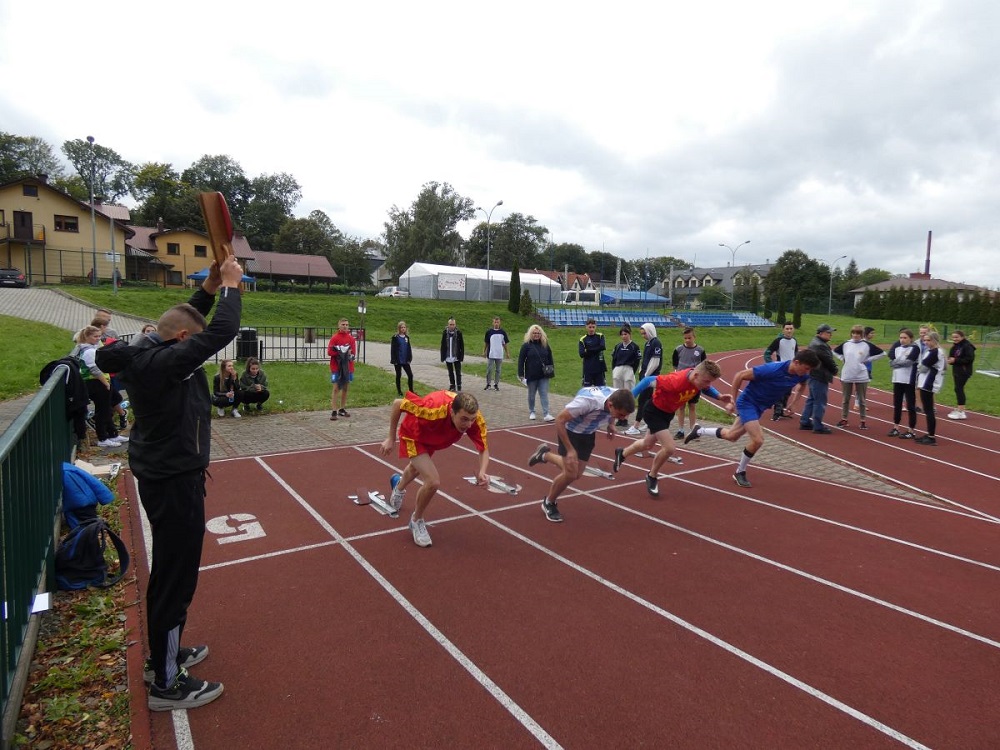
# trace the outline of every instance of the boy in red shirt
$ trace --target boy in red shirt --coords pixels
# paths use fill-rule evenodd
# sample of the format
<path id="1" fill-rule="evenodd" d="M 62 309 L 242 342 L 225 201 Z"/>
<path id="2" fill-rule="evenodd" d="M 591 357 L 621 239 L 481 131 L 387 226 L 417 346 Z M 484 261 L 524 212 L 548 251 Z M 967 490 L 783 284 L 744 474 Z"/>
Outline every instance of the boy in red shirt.
<path id="1" fill-rule="evenodd" d="M 661 447 L 655 455 L 650 471 L 646 478 L 647 491 L 654 497 L 658 496 L 658 472 L 662 465 L 677 449 L 670 432 L 670 424 L 676 412 L 680 410 L 698 394 L 702 393 L 724 404 L 729 413 L 733 413 L 733 398 L 731 394 L 722 395 L 710 384 L 722 374 L 718 364 L 707 359 L 695 367 L 676 371 L 672 373 L 644 378 L 633 390 L 633 395 L 637 396 L 648 388 L 653 387 L 653 394 L 645 409 L 645 420 L 649 430 L 646 435 L 625 448 L 617 448 L 613 469 L 616 473 L 627 457 L 643 450 L 652 450 L 658 441 Z"/>
<path id="2" fill-rule="evenodd" d="M 350 332 L 349 323 L 345 317 L 338 321 L 338 330 L 331 338 L 328 344 L 328 354 L 330 358 L 330 366 L 332 387 L 331 402 L 331 420 L 336 421 L 339 416 L 349 418 L 350 414 L 345 410 L 349 384 L 353 380 L 354 366 L 354 361 L 356 357 L 356 341 Z M 340 396 L 340 407 L 338 413 L 337 402 L 338 392 Z"/>
<path id="3" fill-rule="evenodd" d="M 419 475 L 422 483 L 409 524 L 415 543 L 422 547 L 429 547 L 432 543 L 423 517 L 427 507 L 440 486 L 440 476 L 432 458 L 434 452 L 445 449 L 459 440 L 463 434 L 468 435 L 480 454 L 477 478 L 479 486 L 488 486 L 487 470 L 489 461 L 486 421 L 479 411 L 477 399 L 467 392 L 436 391 L 421 397 L 409 391 L 403 399 L 396 399 L 392 406 L 388 438 L 380 446 L 381 454 L 387 456 L 391 451 L 399 428 L 399 457 L 410 460 L 402 474 L 394 474 L 390 482 L 392 490 L 390 504 L 397 512 L 402 506 L 406 486 Z"/>

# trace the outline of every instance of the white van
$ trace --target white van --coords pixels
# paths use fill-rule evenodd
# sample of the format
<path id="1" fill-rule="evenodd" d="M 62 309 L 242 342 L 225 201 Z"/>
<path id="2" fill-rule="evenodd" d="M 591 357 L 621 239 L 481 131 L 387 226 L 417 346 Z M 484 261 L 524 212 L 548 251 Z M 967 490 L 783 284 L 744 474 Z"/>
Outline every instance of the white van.
<path id="1" fill-rule="evenodd" d="M 599 303 L 599 298 L 600 294 L 599 290 L 590 289 L 592 290 L 571 290 L 562 292 L 562 304 L 567 305 L 584 305 L 597 306 Z"/>

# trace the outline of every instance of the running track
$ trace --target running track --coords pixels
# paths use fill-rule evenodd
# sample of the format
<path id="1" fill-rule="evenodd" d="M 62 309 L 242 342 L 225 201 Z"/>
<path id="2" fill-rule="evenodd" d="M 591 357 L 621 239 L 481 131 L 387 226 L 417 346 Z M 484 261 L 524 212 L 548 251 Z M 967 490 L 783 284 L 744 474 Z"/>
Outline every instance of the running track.
<path id="1" fill-rule="evenodd" d="M 518 497 L 493 494 L 465 483 L 478 460 L 468 444 L 439 454 L 450 471 L 429 513 L 434 547 L 417 549 L 404 523 L 413 492 L 400 519 L 389 519 L 346 499 L 357 487 L 385 485 L 392 466 L 371 445 L 215 462 L 209 496 L 210 526 L 198 591 L 184 641 L 210 643 L 213 654 L 193 673 L 226 682 L 226 694 L 208 707 L 174 714 L 138 714 L 133 728 L 156 748 L 465 747 L 887 747 L 996 748 L 1000 742 L 1000 621 L 996 609 L 1000 564 L 997 523 L 985 517 L 995 502 L 995 477 L 963 471 L 878 439 L 880 433 L 829 435 L 823 449 L 833 453 L 852 445 L 875 468 L 889 473 L 911 459 L 934 490 L 977 507 L 974 513 L 937 500 L 914 502 L 755 466 L 753 490 L 740 490 L 731 482 L 732 462 L 683 449 L 684 466 L 670 465 L 658 501 L 645 494 L 642 466 L 626 465 L 615 481 L 586 476 L 560 503 L 566 523 L 548 523 L 537 505 L 553 470 L 528 471 L 524 459 L 539 441 L 553 439 L 548 425 L 491 433 L 492 471 L 524 486 Z M 601 439 L 594 464 L 609 470 L 613 443 Z M 950 455 L 944 442 L 934 457 Z"/>

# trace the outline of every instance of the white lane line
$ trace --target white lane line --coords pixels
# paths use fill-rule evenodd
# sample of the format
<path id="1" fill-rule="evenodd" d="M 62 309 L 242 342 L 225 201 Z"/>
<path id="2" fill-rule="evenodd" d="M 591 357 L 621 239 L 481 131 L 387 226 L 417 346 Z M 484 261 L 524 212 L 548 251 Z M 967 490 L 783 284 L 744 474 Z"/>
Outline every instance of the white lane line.
<path id="1" fill-rule="evenodd" d="M 344 549 L 389 595 L 404 610 L 507 711 L 546 748 L 561 748 L 560 744 L 550 735 L 482 670 L 452 642 L 363 556 L 273 469 L 262 460 L 257 461 L 289 495 L 325 530 L 342 545 Z M 476 511 L 467 507 L 471 513 Z"/>

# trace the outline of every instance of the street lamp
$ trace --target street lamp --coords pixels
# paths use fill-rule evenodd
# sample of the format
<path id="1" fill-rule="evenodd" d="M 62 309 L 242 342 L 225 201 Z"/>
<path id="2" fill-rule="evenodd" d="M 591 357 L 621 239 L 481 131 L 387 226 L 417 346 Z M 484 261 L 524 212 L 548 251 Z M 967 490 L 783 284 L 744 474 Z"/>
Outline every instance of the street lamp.
<path id="1" fill-rule="evenodd" d="M 832 300 L 833 278 L 833 271 L 836 264 L 847 257 L 846 255 L 842 255 L 832 262 L 830 266 L 829 294 L 828 297 L 828 316 L 832 315 Z"/>
<path id="2" fill-rule="evenodd" d="M 97 286 L 98 282 L 97 275 L 96 234 L 96 222 L 94 202 L 95 159 L 94 150 L 95 137 L 87 135 L 87 140 L 90 145 L 91 160 L 90 179 L 90 198 L 92 233 L 92 261 L 91 282 L 92 286 Z"/>
<path id="3" fill-rule="evenodd" d="M 735 293 L 735 256 L 738 249 L 744 245 L 751 242 L 748 240 L 738 244 L 735 248 L 723 243 L 719 243 L 719 247 L 724 247 L 730 250 L 732 255 L 731 268 L 731 285 L 730 308 L 731 312 L 733 308 Z"/>
<path id="4" fill-rule="evenodd" d="M 492 301 L 492 290 L 490 276 L 490 253 L 491 249 L 490 226 L 491 216 L 494 209 L 504 204 L 501 198 L 488 212 L 484 209 L 477 206 L 477 210 L 481 211 L 486 215 L 487 219 L 487 285 L 489 292 L 489 301 Z M 482 293 L 480 293 L 480 301 L 482 301 Z"/>

